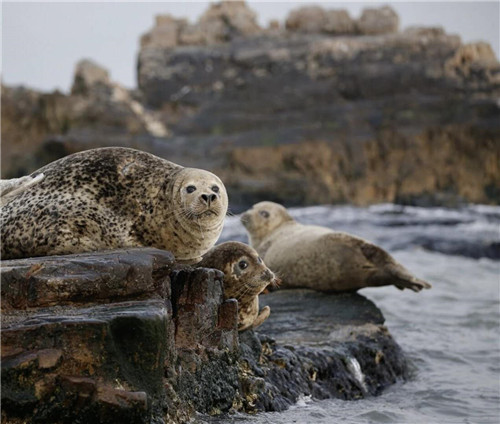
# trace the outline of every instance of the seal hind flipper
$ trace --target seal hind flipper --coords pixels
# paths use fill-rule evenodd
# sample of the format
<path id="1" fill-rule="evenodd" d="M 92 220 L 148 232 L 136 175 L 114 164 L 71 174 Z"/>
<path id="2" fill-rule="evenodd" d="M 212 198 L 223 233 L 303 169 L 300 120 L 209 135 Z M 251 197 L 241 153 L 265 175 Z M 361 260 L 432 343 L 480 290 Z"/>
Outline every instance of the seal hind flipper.
<path id="1" fill-rule="evenodd" d="M 428 289 L 433 288 L 431 284 L 423 280 L 417 278 L 413 276 L 400 265 L 396 264 L 396 266 L 388 267 L 388 271 L 390 278 L 394 281 L 393 283 L 398 289 L 402 290 L 406 288 L 411 290 L 415 292 L 419 292 L 423 289 Z"/>

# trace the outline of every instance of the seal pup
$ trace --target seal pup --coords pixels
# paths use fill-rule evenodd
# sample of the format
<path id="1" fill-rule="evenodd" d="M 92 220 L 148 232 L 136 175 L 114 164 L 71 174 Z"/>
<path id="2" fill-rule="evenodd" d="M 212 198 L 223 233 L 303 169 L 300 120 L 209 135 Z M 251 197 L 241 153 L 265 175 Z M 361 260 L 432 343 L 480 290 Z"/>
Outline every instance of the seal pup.
<path id="1" fill-rule="evenodd" d="M 1 252 L 3 260 L 35 256 L 67 254 L 130 247 L 153 247 L 171 251 L 177 260 L 192 263 L 201 260 L 201 256 L 213 246 L 219 237 L 227 211 L 228 201 L 224 185 L 216 175 L 204 170 L 183 167 L 148 153 L 128 148 L 112 147 L 84 151 L 60 159 L 45 166 L 31 175 L 45 174 L 43 180 L 26 188 L 0 209 L 2 224 L 1 232 L 2 240 Z"/>
<path id="2" fill-rule="evenodd" d="M 29 187 L 39 182 L 44 178 L 44 174 L 39 174 L 35 176 L 24 176 L 19 178 L 7 179 L 0 179 L 0 207 L 6 204 L 16 196 Z"/>
<path id="3" fill-rule="evenodd" d="M 354 291 L 365 287 L 393 285 L 400 289 L 409 289 L 417 292 L 423 289 L 431 288 L 430 284 L 415 277 L 385 251 L 379 247 L 360 238 L 319 226 L 303 225 L 295 221 L 283 206 L 272 202 L 259 202 L 241 216 L 241 221 L 248 233 L 250 242 L 271 269 L 282 277 L 283 287 L 296 288 L 308 288 L 328 292 Z"/>
<path id="4" fill-rule="evenodd" d="M 259 313 L 259 294 L 269 285 L 278 285 L 279 281 L 271 270 L 267 267 L 254 249 L 244 243 L 231 241 L 223 243 L 214 247 L 205 254 L 202 260 L 197 266 L 218 269 L 224 273 L 224 299 L 236 298 L 238 302 L 238 332 L 251 328 L 255 328 L 261 325 L 270 315 L 270 308 L 266 305 Z"/>

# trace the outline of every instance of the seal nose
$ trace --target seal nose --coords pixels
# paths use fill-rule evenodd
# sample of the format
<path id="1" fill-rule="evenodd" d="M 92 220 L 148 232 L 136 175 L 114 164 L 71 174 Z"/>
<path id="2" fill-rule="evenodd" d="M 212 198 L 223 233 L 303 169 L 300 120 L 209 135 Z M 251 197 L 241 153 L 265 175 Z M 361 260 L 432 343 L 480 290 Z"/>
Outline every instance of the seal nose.
<path id="1" fill-rule="evenodd" d="M 216 201 L 217 197 L 215 194 L 211 194 L 207 195 L 208 194 L 203 194 L 199 197 L 201 197 L 202 201 L 208 205 L 209 206 L 214 202 Z"/>
<path id="2" fill-rule="evenodd" d="M 240 222 L 245 226 L 250 223 L 250 216 L 248 212 L 246 212 L 242 214 L 240 218 Z"/>

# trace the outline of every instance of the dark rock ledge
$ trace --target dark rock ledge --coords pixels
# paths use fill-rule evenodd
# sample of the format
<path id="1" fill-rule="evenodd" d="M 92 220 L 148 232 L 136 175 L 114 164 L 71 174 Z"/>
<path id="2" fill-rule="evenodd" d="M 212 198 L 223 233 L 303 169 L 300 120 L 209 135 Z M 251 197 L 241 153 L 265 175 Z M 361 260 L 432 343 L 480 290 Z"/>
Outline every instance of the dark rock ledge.
<path id="1" fill-rule="evenodd" d="M 257 332 L 249 331 L 238 335 L 236 328 L 237 305 L 234 300 L 223 301 L 222 273 L 210 269 L 177 267 L 170 253 L 153 249 L 131 249 L 99 253 L 5 261 L 1 263 L 2 293 L 2 423 L 140 423 L 187 422 L 197 413 L 213 415 L 235 411 L 253 412 L 285 409 L 304 394 L 319 398 L 335 397 L 353 399 L 379 394 L 384 387 L 406 377 L 406 363 L 401 350 L 383 325 L 383 316 L 373 303 L 358 294 L 328 296 L 306 291 L 282 291 L 263 296 L 261 302 L 272 306 L 272 316 Z"/>

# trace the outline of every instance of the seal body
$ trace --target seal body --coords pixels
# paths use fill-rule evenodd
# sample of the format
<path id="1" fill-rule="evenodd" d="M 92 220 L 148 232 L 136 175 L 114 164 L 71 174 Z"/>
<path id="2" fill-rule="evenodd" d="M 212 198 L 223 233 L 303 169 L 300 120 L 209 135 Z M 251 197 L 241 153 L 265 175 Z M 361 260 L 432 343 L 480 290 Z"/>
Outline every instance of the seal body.
<path id="1" fill-rule="evenodd" d="M 148 246 L 171 251 L 179 261 L 195 262 L 214 245 L 222 229 L 228 202 L 225 187 L 218 177 L 208 171 L 183 167 L 145 152 L 127 148 L 112 147 L 88 150 L 68 156 L 49 164 L 31 175 L 43 174 L 43 179 L 14 196 L 0 209 L 2 242 L 1 251 L 3 259 L 75 253 L 108 249 Z"/>
<path id="2" fill-rule="evenodd" d="M 283 287 L 308 288 L 328 292 L 354 291 L 365 287 L 393 285 L 400 289 L 406 288 L 416 291 L 432 287 L 426 282 L 418 279 L 381 248 L 360 238 L 319 226 L 303 225 L 295 221 L 283 206 L 272 202 L 260 202 L 242 215 L 241 220 L 247 230 L 251 244 L 263 258 L 270 268 L 280 276 Z"/>
<path id="3" fill-rule="evenodd" d="M 251 328 L 255 328 L 262 324 L 270 315 L 270 309 L 267 305 L 259 311 L 259 300 L 258 296 L 269 284 L 277 285 L 279 281 L 271 270 L 267 267 L 254 249 L 247 245 L 239 242 L 226 242 L 214 247 L 206 254 L 198 265 L 205 267 L 218 269 L 224 273 L 224 299 L 236 298 L 238 302 L 238 330 L 242 331 Z"/>

